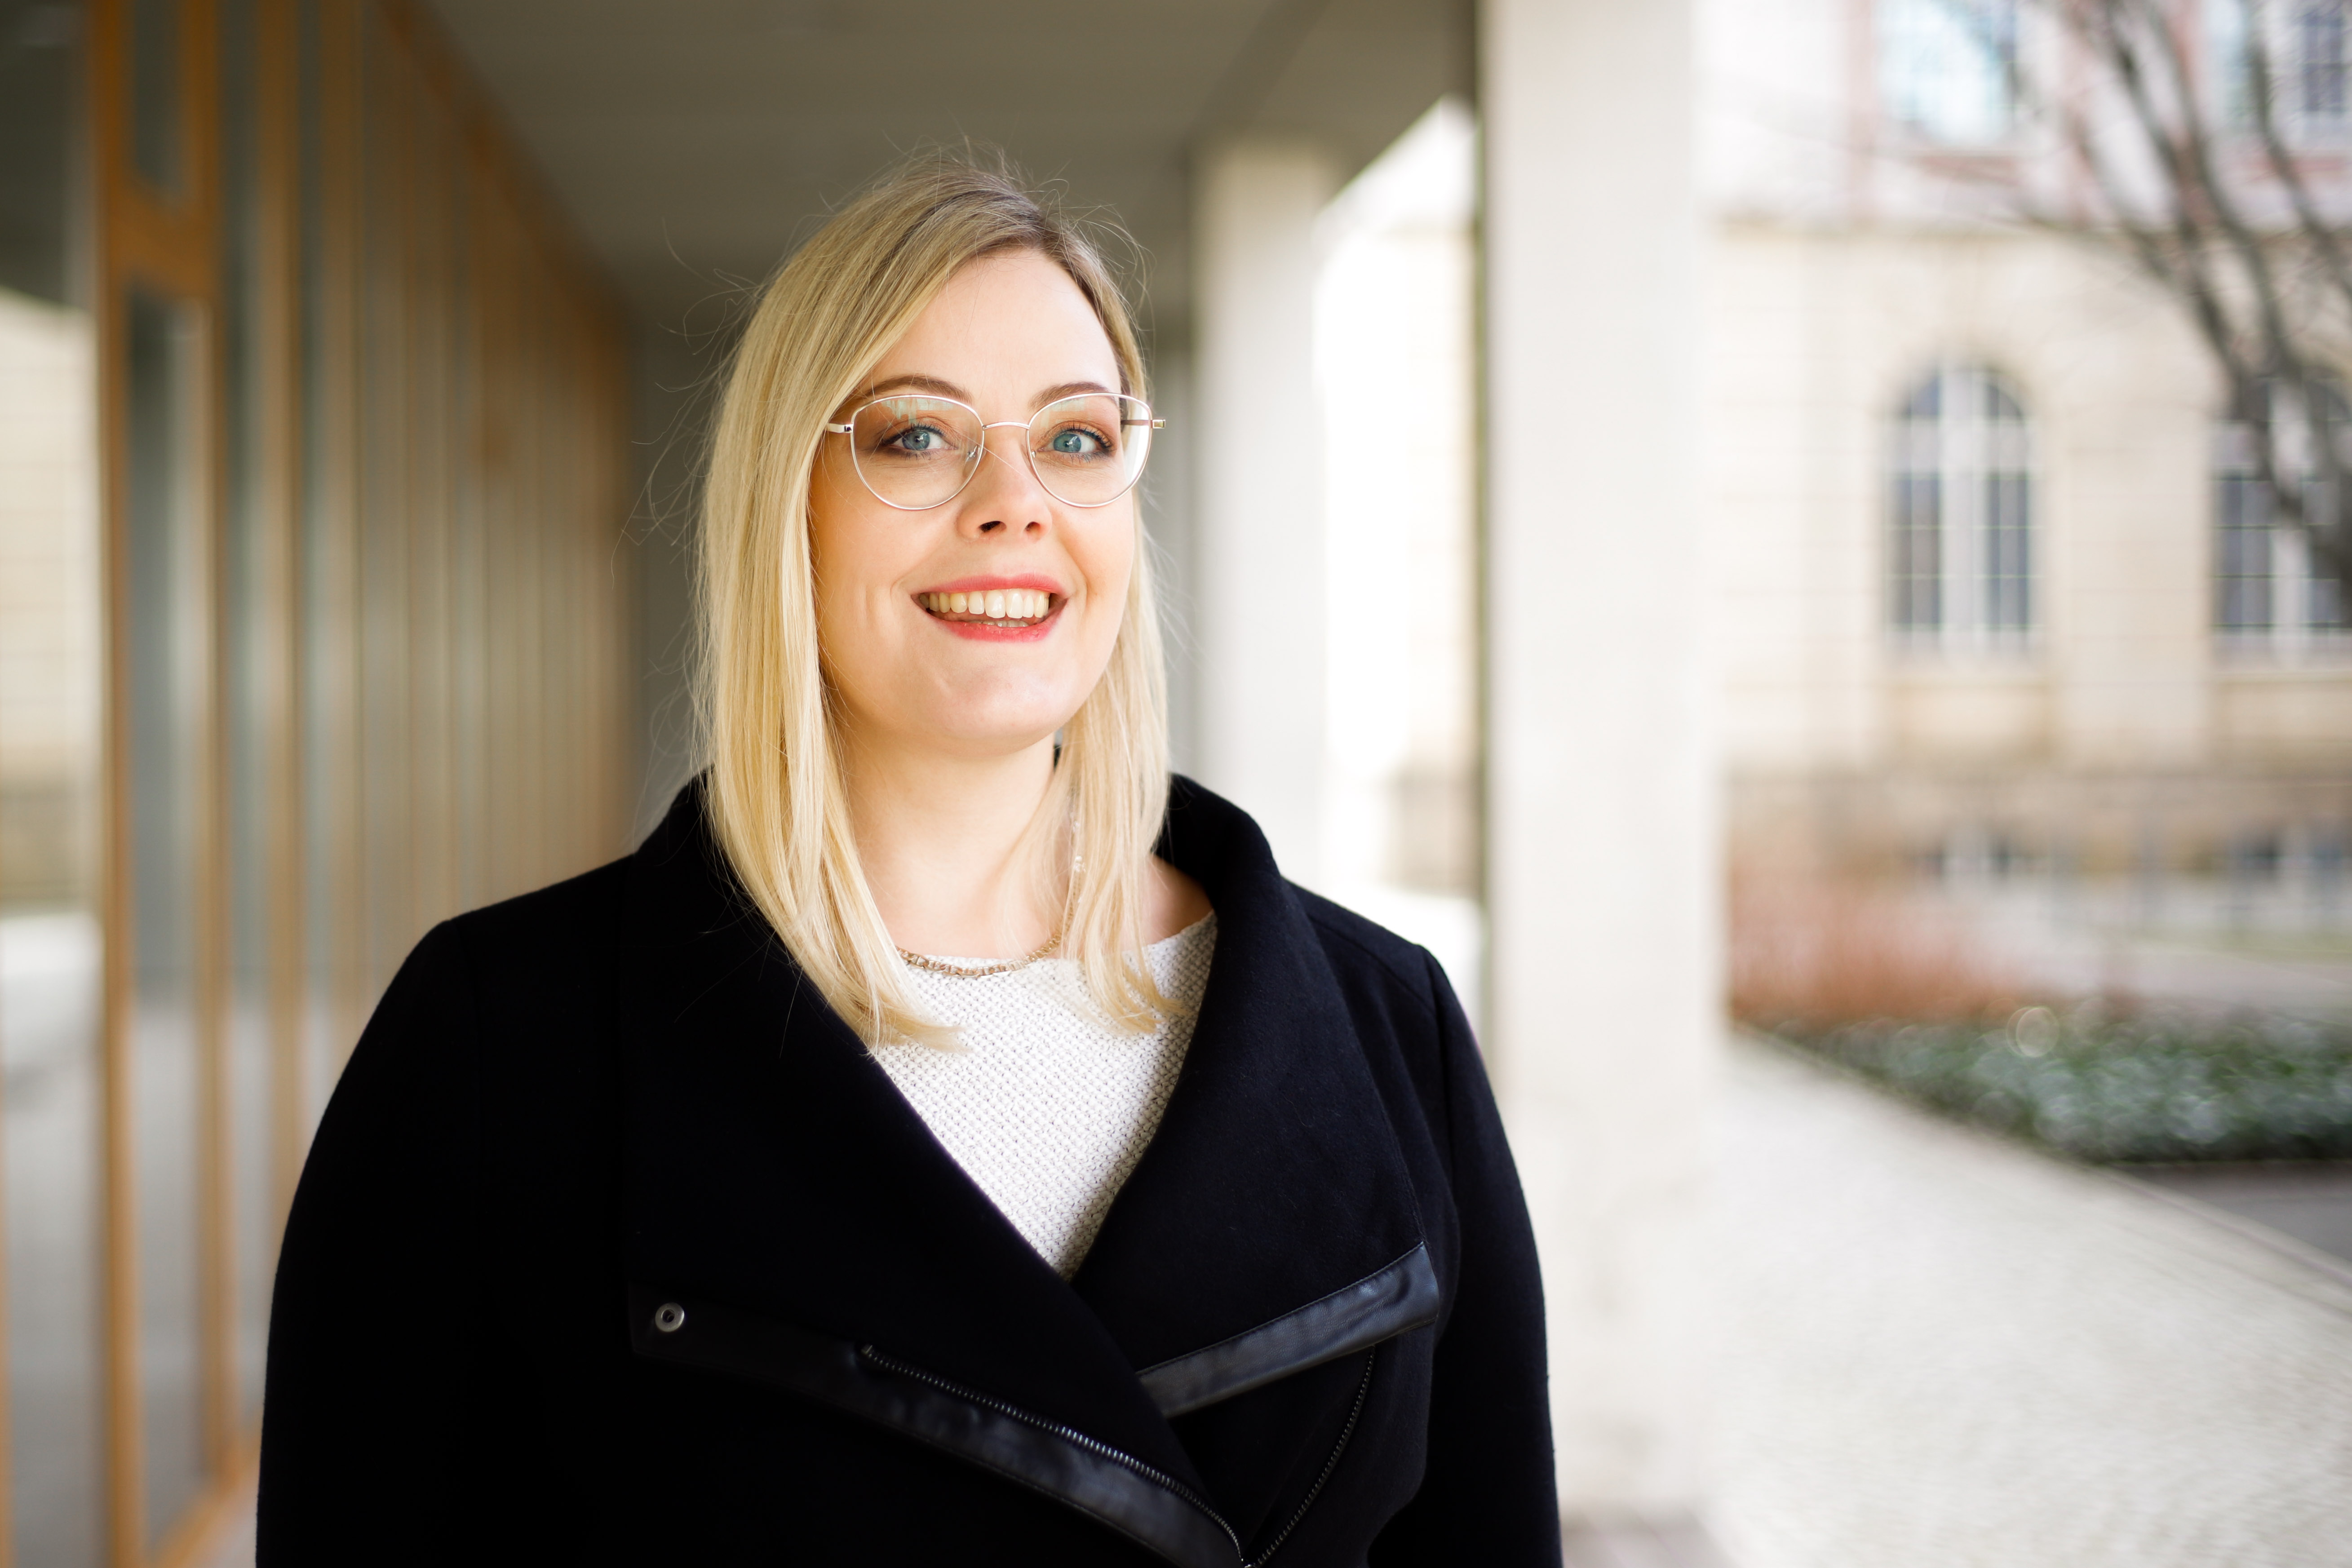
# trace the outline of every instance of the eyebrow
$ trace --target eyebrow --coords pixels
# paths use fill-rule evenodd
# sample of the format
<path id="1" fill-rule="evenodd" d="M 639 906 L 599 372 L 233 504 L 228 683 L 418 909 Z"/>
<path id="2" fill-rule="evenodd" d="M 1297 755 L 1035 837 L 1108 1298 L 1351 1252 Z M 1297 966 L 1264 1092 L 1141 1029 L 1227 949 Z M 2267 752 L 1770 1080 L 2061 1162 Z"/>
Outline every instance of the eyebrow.
<path id="1" fill-rule="evenodd" d="M 1113 389 L 1099 383 L 1091 381 L 1064 383 L 1045 389 L 1036 400 L 1039 407 L 1065 397 L 1081 394 L 1111 394 Z"/>
<path id="2" fill-rule="evenodd" d="M 969 401 L 970 393 L 955 384 L 932 376 L 918 374 L 908 374 L 893 376 L 873 384 L 853 395 L 852 402 L 861 402 L 897 390 L 913 390 L 930 393 L 961 401 Z"/>
<path id="3" fill-rule="evenodd" d="M 927 374 L 913 373 L 895 375 L 870 384 L 851 396 L 851 404 L 862 403 L 895 391 L 908 390 L 928 393 L 971 404 L 971 395 L 957 384 Z M 1083 394 L 1111 394 L 1114 389 L 1094 381 L 1073 381 L 1047 387 L 1036 397 L 1034 405 L 1040 407 L 1068 396 Z"/>

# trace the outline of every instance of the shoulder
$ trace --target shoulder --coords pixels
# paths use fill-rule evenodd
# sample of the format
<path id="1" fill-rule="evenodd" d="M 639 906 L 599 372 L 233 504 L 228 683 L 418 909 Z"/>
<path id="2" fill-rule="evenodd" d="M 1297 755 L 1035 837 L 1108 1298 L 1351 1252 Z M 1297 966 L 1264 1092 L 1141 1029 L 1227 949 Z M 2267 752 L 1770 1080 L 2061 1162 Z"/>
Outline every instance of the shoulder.
<path id="1" fill-rule="evenodd" d="M 570 1152 L 594 1141 L 613 1074 L 625 862 L 444 921 L 419 940 L 379 1000 L 338 1080 L 310 1157 L 303 1184 L 320 1193 L 334 1187 L 334 1172 L 362 1185 L 404 1171 L 429 1185 L 471 1185 L 488 1164 L 578 1165 Z"/>
<path id="2" fill-rule="evenodd" d="M 337 1091 L 344 1100 L 410 1081 L 446 1085 L 454 1073 L 474 1079 L 489 1056 L 528 1055 L 535 1040 L 578 1031 L 610 1015 L 626 861 L 618 861 L 542 889 L 455 916 L 431 928 L 411 951 L 377 1003 Z"/>
<path id="3" fill-rule="evenodd" d="M 581 994 L 583 981 L 610 976 L 617 953 L 628 862 L 625 858 L 530 892 L 473 910 L 444 921 L 423 937 L 403 970 L 404 980 L 412 970 L 439 990 L 462 982 L 469 1009 L 492 1015 L 553 1005 Z"/>
<path id="4" fill-rule="evenodd" d="M 1434 1128 L 1446 1125 L 1455 1081 L 1465 1072 L 1483 1076 L 1483 1062 L 1470 1025 L 1443 966 L 1427 949 L 1328 899 L 1294 885 L 1292 890 L 1326 959 L 1358 1040 L 1393 1108 L 1400 1111 L 1409 1100 Z"/>
<path id="5" fill-rule="evenodd" d="M 1443 967 L 1427 949 L 1324 897 L 1294 886 L 1292 891 L 1325 957 L 1355 1038 L 1422 1194 L 1425 1220 L 1451 1211 L 1452 1183 L 1465 1133 L 1458 1114 L 1464 1103 L 1487 1100 L 1484 1061 L 1465 1013 Z M 1474 1128 L 1465 1134 L 1476 1144 L 1486 1136 Z"/>
<path id="6" fill-rule="evenodd" d="M 606 957 L 616 940 L 630 861 L 625 857 L 560 882 L 455 916 L 429 932 L 425 943 L 439 942 L 463 953 L 472 966 L 489 965 L 493 976 L 502 973 L 514 977 L 538 965 L 578 961 L 593 951 Z"/>
<path id="7" fill-rule="evenodd" d="M 1444 984 L 1442 973 L 1428 951 L 1339 904 L 1293 883 L 1291 887 L 1344 991 L 1373 986 L 1411 1005 L 1434 1027 L 1444 999 L 1439 990 Z"/>

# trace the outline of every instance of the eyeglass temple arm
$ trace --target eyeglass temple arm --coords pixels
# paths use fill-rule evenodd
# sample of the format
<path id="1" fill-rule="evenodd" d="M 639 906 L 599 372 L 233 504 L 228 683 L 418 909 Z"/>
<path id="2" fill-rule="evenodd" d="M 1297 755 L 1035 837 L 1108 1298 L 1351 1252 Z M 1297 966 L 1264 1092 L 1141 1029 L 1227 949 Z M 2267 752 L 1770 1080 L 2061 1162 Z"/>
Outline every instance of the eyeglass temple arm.
<path id="1" fill-rule="evenodd" d="M 1148 420 L 1128 420 L 1120 422 L 1123 426 L 1131 426 L 1148 425 L 1154 430 L 1167 427 L 1167 421 L 1159 417 Z M 848 423 L 827 423 L 823 426 L 824 430 L 829 433 L 848 435 L 853 433 L 855 425 Z"/>

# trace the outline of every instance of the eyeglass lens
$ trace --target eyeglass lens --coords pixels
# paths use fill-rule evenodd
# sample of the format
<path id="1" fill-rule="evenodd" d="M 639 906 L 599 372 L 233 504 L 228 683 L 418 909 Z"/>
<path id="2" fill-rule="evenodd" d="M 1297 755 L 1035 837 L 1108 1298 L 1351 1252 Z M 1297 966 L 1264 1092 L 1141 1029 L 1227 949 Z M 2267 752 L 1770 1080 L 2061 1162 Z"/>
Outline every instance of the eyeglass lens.
<path id="1" fill-rule="evenodd" d="M 928 510 L 950 500 L 969 483 L 984 453 L 989 434 L 976 411 L 954 400 L 918 395 L 884 397 L 859 408 L 853 416 L 850 437 L 856 473 L 873 494 L 888 505 L 906 510 Z M 1150 408 L 1139 400 L 1121 395 L 1090 394 L 1057 400 L 1036 412 L 1023 433 L 1000 429 L 996 438 L 1023 439 L 1029 465 L 1044 489 L 1066 504 L 1081 507 L 1104 506 L 1124 493 L 1139 479 L 1149 454 L 1151 432 Z"/>

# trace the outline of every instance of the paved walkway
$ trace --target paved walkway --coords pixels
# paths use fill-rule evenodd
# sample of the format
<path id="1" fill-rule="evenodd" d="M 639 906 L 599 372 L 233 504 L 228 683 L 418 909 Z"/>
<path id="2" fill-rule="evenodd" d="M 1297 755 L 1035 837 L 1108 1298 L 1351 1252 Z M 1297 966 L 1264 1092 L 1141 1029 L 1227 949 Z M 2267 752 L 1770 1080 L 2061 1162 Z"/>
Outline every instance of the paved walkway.
<path id="1" fill-rule="evenodd" d="M 2326 1259 L 2255 1239 L 2102 1174 L 2079 1171 L 1907 1110 L 1875 1093 L 1751 1044 L 1735 1046 L 1726 1103 L 1720 1282 L 1725 1346 L 1713 1533 L 1741 1568 L 2352 1568 L 2352 1285 Z"/>

